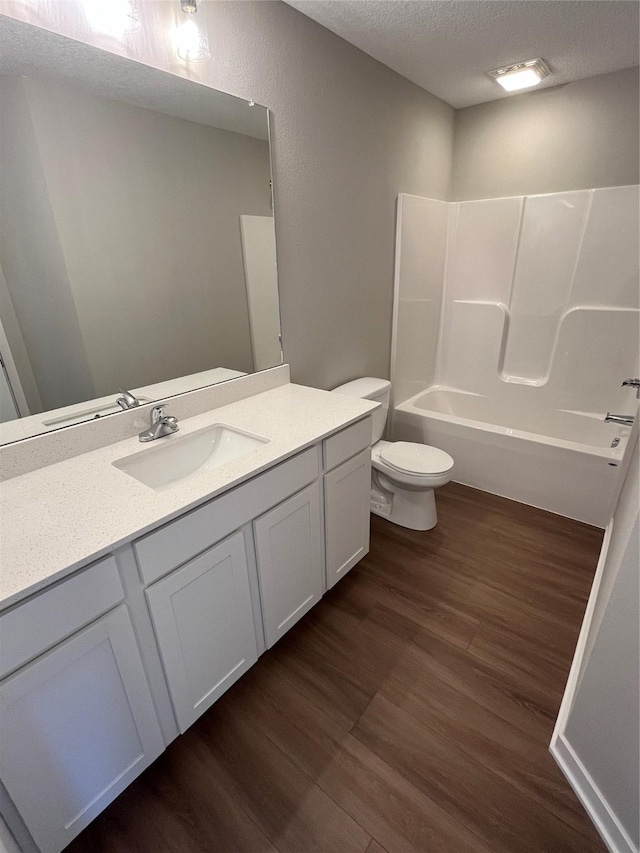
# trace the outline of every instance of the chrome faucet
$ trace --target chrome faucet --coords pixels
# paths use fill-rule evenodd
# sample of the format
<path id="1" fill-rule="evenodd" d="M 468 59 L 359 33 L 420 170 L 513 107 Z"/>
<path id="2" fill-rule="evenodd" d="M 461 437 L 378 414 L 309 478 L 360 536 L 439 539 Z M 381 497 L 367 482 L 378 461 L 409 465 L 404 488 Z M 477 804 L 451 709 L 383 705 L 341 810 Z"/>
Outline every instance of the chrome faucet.
<path id="1" fill-rule="evenodd" d="M 634 415 L 619 415 L 613 414 L 608 412 L 605 418 L 604 417 L 605 422 L 615 423 L 630 426 L 632 426 L 634 422 Z"/>
<path id="2" fill-rule="evenodd" d="M 636 398 L 640 399 L 640 378 L 635 378 L 633 379 L 627 379 L 622 382 L 622 387 L 628 386 L 636 388 Z"/>
<path id="3" fill-rule="evenodd" d="M 125 411 L 140 406 L 140 401 L 130 392 L 124 389 L 118 389 L 118 392 L 123 396 L 116 398 L 116 404 Z"/>
<path id="4" fill-rule="evenodd" d="M 139 434 L 139 440 L 142 442 L 148 442 L 177 432 L 179 428 L 177 419 L 173 416 L 164 414 L 164 405 L 159 405 L 151 408 L 150 419 L 150 427 Z"/>

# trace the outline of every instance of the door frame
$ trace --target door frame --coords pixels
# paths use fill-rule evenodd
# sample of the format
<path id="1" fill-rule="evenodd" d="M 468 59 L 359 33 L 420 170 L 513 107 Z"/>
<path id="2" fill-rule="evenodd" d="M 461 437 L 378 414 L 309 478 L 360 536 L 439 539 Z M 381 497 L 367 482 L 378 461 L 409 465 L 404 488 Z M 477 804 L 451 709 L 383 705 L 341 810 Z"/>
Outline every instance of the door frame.
<path id="1" fill-rule="evenodd" d="M 0 369 L 4 369 L 12 396 L 16 405 L 17 410 L 20 417 L 25 417 L 31 414 L 23 389 L 16 366 L 2 322 L 0 317 Z"/>

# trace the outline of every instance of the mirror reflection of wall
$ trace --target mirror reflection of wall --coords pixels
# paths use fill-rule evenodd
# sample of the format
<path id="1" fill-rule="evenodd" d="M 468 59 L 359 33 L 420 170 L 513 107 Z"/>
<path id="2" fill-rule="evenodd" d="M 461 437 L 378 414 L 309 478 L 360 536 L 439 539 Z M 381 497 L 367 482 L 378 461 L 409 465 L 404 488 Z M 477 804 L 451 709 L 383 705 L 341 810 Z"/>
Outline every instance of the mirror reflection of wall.
<path id="1" fill-rule="evenodd" d="M 278 312 L 266 109 L 254 135 L 236 132 L 194 121 L 105 97 L 57 79 L 5 76 L 0 79 L 0 156 L 0 306 L 3 330 L 29 415 L 116 394 L 118 388 L 145 389 L 154 384 L 222 367 L 234 375 L 280 364 Z M 270 253 L 263 257 L 253 279 L 269 293 L 265 334 L 278 345 L 255 359 L 246 279 L 247 245 L 243 246 L 242 217 L 262 222 L 271 236 Z M 206 379 L 188 387 L 210 384 Z"/>

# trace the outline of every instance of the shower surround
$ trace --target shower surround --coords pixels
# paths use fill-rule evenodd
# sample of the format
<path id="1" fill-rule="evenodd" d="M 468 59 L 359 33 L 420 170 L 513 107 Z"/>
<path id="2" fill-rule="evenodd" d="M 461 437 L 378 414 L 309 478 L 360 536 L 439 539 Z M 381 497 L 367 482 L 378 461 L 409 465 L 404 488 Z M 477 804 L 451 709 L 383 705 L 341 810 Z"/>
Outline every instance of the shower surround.
<path id="1" fill-rule="evenodd" d="M 422 441 L 443 448 L 455 458 L 454 480 L 603 527 L 608 523 L 618 491 L 631 428 L 603 422 L 607 411 L 635 415 L 638 405 L 632 390 L 620 387 L 622 380 L 637 375 L 640 331 L 638 251 L 639 187 L 633 186 L 452 203 L 401 194 L 398 204 L 392 367 L 393 393 L 392 439 Z"/>

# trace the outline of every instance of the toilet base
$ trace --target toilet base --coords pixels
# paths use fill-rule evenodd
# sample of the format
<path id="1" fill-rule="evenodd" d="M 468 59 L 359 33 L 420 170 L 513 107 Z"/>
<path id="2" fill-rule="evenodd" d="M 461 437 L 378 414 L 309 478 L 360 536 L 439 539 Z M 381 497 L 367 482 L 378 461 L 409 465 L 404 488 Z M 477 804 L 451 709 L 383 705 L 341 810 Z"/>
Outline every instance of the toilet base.
<path id="1" fill-rule="evenodd" d="M 434 490 L 412 491 L 396 488 L 393 493 L 383 493 L 379 490 L 374 488 L 371 493 L 371 501 L 370 508 L 372 513 L 385 518 L 390 522 L 409 529 L 424 531 L 432 529 L 437 523 L 437 515 Z"/>

